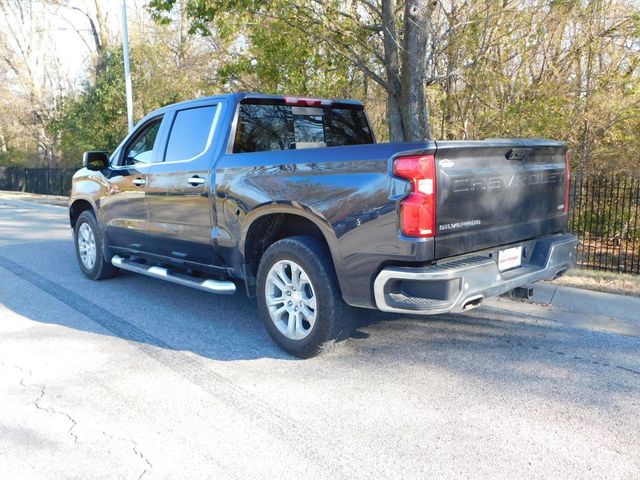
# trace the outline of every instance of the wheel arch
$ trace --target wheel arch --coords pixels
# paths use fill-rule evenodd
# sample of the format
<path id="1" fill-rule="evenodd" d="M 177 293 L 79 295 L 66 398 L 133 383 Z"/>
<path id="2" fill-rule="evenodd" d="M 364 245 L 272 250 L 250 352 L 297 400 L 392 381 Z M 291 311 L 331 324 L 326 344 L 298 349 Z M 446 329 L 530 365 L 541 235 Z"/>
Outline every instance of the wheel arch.
<path id="1" fill-rule="evenodd" d="M 77 221 L 81 213 L 88 210 L 92 212 L 97 219 L 97 211 L 95 203 L 90 199 L 82 197 L 76 199 L 70 204 L 69 209 L 69 218 L 72 229 L 74 229 Z"/>
<path id="2" fill-rule="evenodd" d="M 246 223 L 241 240 L 240 247 L 244 260 L 252 276 L 255 277 L 261 259 L 268 247 L 277 241 L 284 238 L 301 235 L 310 235 L 321 241 L 326 247 L 332 259 L 334 270 L 339 277 L 335 245 L 336 237 L 328 221 L 309 210 L 293 207 L 287 208 L 281 205 L 280 208 L 266 208 L 256 211 Z"/>

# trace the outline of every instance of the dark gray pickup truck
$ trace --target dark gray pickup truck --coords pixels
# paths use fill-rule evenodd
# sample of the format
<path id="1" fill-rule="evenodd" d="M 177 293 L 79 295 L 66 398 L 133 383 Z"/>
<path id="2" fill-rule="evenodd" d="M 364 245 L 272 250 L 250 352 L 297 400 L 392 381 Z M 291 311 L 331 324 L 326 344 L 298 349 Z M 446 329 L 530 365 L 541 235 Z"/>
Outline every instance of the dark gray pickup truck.
<path id="1" fill-rule="evenodd" d="M 256 300 L 268 331 L 281 348 L 297 356 L 312 357 L 350 334 L 350 315 L 345 305 L 412 314 L 456 313 L 480 304 L 485 298 L 513 291 L 537 281 L 558 277 L 574 264 L 576 238 L 566 231 L 569 202 L 569 166 L 565 143 L 543 140 L 434 141 L 376 144 L 361 102 L 245 94 L 231 94 L 200 99 L 164 107 L 146 116 L 112 153 L 85 152 L 84 167 L 74 175 L 69 212 L 80 267 L 86 276 L 97 281 L 126 270 L 214 293 L 233 294 L 239 287 Z"/>

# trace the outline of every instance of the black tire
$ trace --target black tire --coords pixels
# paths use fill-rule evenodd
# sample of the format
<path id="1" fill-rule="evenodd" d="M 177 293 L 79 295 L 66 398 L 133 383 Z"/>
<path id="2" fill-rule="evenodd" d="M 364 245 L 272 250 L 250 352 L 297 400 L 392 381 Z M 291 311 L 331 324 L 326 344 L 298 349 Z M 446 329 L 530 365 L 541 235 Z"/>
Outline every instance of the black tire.
<path id="1" fill-rule="evenodd" d="M 74 229 L 74 242 L 76 255 L 79 266 L 85 276 L 92 280 L 101 280 L 113 277 L 120 271 L 110 263 L 110 258 L 108 261 L 104 256 L 103 252 L 104 240 L 93 212 L 85 209 L 79 216 Z M 95 242 L 95 262 L 91 268 L 87 267 L 83 262 L 81 257 L 79 243 L 79 237 L 80 231 L 83 225 L 87 225 L 92 231 Z"/>
<path id="2" fill-rule="evenodd" d="M 329 350 L 339 341 L 350 337 L 352 327 L 350 308 L 343 302 L 330 254 L 322 241 L 310 236 L 297 236 L 283 239 L 276 242 L 269 247 L 260 261 L 257 277 L 257 299 L 260 312 L 267 330 L 276 343 L 285 351 L 300 358 L 310 358 Z M 315 297 L 315 322 L 305 337 L 300 339 L 289 338 L 280 331 L 272 318 L 267 302 L 267 279 L 271 268 L 281 261 L 292 261 L 302 268 L 309 280 Z M 282 292 L 283 299 L 286 293 Z"/>

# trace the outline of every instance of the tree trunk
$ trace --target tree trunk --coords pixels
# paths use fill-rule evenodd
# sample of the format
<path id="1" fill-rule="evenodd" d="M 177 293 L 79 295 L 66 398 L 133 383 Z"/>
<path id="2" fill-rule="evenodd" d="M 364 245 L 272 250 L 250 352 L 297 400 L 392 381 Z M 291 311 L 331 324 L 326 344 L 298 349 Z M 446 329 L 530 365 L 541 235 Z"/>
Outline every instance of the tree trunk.
<path id="1" fill-rule="evenodd" d="M 430 138 L 429 123 L 424 81 L 426 72 L 426 56 L 428 45 L 431 14 L 433 10 L 433 4 L 424 0 L 406 0 L 404 16 L 404 30 L 402 60 L 402 87 L 401 106 L 403 118 L 405 141 L 417 141 Z"/>
<path id="2" fill-rule="evenodd" d="M 402 85 L 401 80 L 398 47 L 399 41 L 395 24 L 395 0 L 384 0 L 382 3 L 382 14 L 384 49 L 384 54 L 387 82 L 387 107 L 386 116 L 389 132 L 390 142 L 400 142 L 405 140 L 405 132 L 401 104 L 401 99 Z"/>

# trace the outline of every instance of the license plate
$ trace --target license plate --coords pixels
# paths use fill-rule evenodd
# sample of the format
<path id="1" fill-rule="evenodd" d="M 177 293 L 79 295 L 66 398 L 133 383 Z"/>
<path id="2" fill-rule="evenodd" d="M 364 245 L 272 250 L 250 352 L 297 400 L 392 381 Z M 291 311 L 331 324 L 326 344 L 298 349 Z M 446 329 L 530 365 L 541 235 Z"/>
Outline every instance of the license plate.
<path id="1" fill-rule="evenodd" d="M 503 271 L 518 267 L 521 265 L 522 252 L 522 246 L 517 246 L 498 251 L 498 267 L 500 271 Z"/>

